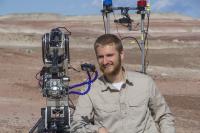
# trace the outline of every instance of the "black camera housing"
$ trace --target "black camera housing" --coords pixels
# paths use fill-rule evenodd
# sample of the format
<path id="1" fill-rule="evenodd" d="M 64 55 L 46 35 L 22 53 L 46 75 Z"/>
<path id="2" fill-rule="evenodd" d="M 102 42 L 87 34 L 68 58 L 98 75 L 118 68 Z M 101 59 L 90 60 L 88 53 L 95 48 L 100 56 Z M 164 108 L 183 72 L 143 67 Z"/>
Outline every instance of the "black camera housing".
<path id="1" fill-rule="evenodd" d="M 70 63 L 69 44 L 69 35 L 71 34 L 66 28 L 62 27 L 52 29 L 49 33 L 45 33 L 42 37 L 42 57 L 44 65 L 41 75 L 43 80 L 42 85 L 42 89 L 43 95 L 44 97 L 53 98 L 58 98 L 65 97 L 67 93 L 66 89 L 67 87 L 66 82 L 67 84 L 69 80 L 70 79 L 66 78 L 66 69 L 68 69 L 68 63 Z M 62 30 L 64 29 L 65 31 Z"/>

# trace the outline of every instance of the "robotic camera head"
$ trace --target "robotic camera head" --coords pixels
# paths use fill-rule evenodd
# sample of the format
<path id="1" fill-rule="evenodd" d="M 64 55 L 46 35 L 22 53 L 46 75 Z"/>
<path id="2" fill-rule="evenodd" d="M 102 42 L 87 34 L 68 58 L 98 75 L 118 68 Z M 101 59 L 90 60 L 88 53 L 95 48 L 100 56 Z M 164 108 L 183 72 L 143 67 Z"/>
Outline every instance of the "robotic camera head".
<path id="1" fill-rule="evenodd" d="M 50 65 L 54 66 L 59 64 L 63 65 L 62 64 L 66 59 L 69 64 L 70 57 L 69 59 L 69 35 L 71 34 L 66 28 L 62 27 L 57 27 L 59 28 L 52 29 L 50 33 L 45 33 L 42 38 L 42 53 L 43 63 L 46 65 Z M 66 31 L 62 31 L 63 28 Z M 67 30 L 67 34 L 66 32 Z"/>
<path id="2" fill-rule="evenodd" d="M 66 95 L 67 93 L 66 88 L 69 81 L 69 78 L 66 73 L 68 68 L 68 64 L 70 59 L 69 54 L 69 35 L 71 34 L 66 28 L 62 27 L 52 29 L 49 33 L 45 33 L 42 38 L 42 55 L 44 66 L 40 75 L 41 75 L 43 80 L 42 84 L 42 88 L 43 96 L 46 97 L 56 98 L 60 98 Z M 65 31 L 62 30 L 64 29 Z"/>

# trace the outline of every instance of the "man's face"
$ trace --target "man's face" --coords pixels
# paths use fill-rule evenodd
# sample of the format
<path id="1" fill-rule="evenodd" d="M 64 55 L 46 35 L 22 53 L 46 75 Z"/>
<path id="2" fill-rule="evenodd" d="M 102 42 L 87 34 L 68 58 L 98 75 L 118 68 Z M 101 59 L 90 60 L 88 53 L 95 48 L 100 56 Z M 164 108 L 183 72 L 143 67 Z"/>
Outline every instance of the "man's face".
<path id="1" fill-rule="evenodd" d="M 121 69 L 121 60 L 123 59 L 124 55 L 123 51 L 120 53 L 117 51 L 114 45 L 108 45 L 104 46 L 101 46 L 97 47 L 96 52 L 97 60 L 99 64 L 100 68 L 100 69 L 104 74 L 105 75 L 114 75 L 118 73 Z"/>

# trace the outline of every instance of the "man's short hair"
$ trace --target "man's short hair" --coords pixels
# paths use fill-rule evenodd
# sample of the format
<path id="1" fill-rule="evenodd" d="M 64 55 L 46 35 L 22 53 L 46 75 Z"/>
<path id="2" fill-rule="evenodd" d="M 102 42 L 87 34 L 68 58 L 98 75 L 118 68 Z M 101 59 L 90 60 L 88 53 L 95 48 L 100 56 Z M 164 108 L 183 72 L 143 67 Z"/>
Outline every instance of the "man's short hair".
<path id="1" fill-rule="evenodd" d="M 94 47 L 96 53 L 97 47 L 102 46 L 111 45 L 115 45 L 116 50 L 120 53 L 122 50 L 123 52 L 123 46 L 121 41 L 116 35 L 112 34 L 104 34 L 100 36 L 96 39 L 94 46 Z"/>

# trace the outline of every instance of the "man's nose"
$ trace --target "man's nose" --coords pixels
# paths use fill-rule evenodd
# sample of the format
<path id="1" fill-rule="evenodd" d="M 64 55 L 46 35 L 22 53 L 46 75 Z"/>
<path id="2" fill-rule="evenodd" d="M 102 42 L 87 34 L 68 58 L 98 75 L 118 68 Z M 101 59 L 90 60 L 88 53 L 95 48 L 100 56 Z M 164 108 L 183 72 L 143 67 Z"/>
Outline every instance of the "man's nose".
<path id="1" fill-rule="evenodd" d="M 108 62 L 108 60 L 105 56 L 103 59 L 103 63 L 105 66 Z"/>

